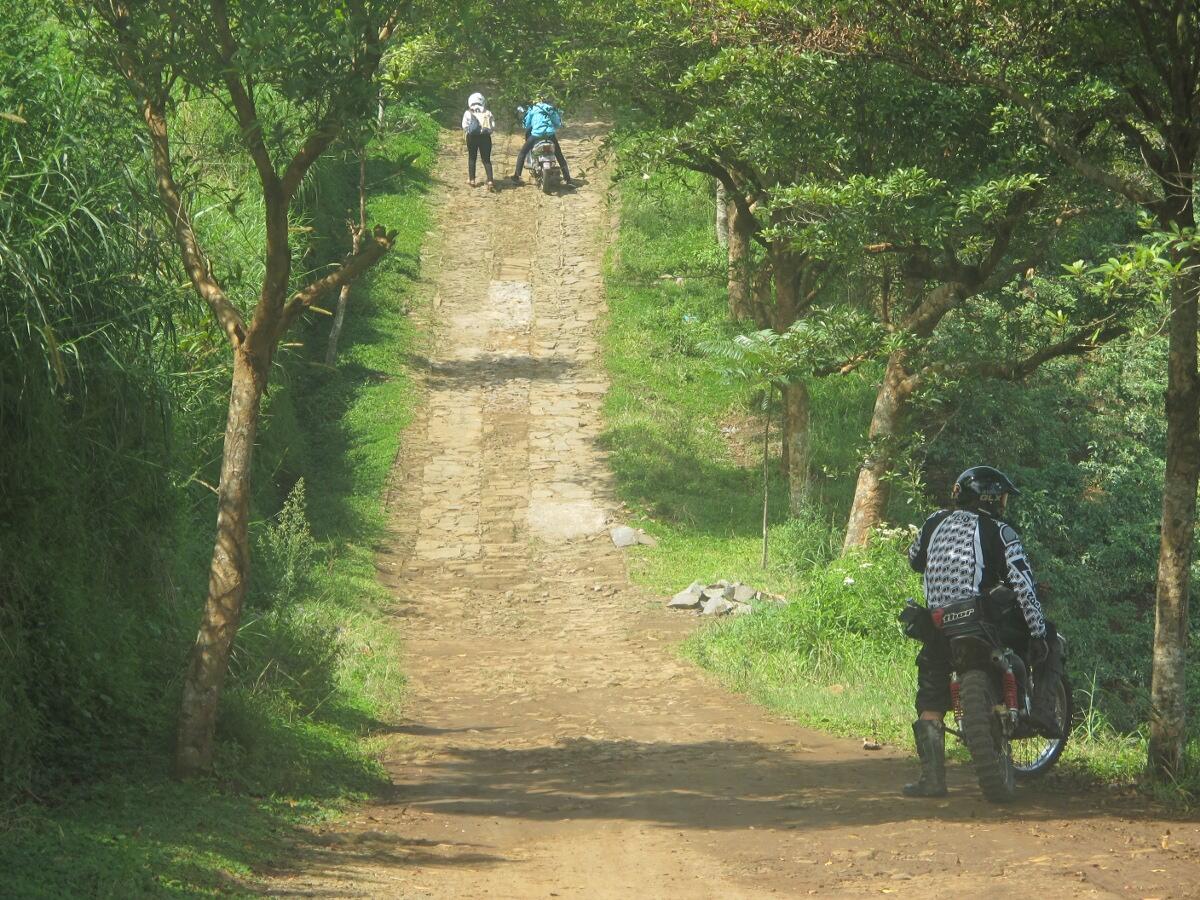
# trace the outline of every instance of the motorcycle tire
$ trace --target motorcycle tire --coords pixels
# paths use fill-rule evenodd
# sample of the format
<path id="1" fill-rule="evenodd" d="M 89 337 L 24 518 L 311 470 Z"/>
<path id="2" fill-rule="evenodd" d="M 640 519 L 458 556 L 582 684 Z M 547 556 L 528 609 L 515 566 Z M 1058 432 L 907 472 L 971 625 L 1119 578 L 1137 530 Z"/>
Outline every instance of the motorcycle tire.
<path id="1" fill-rule="evenodd" d="M 1000 701 L 991 673 L 976 669 L 965 672 L 961 679 L 960 693 L 963 712 L 962 730 L 964 739 L 972 758 L 978 782 L 986 799 L 992 802 L 1006 802 L 1012 800 L 1015 792 L 1015 774 L 1012 762 L 1010 745 L 995 710 Z"/>
<path id="2" fill-rule="evenodd" d="M 542 189 L 545 194 L 551 194 L 558 187 L 559 177 L 557 171 L 553 170 L 543 173 L 541 181 Z"/>
<path id="3" fill-rule="evenodd" d="M 1063 731 L 1060 738 L 1047 738 L 1040 735 L 1013 741 L 1010 746 L 1016 778 L 1024 780 L 1038 777 L 1050 770 L 1062 755 L 1068 741 L 1073 717 L 1073 691 L 1068 677 L 1064 673 L 1056 689 L 1056 718 Z"/>

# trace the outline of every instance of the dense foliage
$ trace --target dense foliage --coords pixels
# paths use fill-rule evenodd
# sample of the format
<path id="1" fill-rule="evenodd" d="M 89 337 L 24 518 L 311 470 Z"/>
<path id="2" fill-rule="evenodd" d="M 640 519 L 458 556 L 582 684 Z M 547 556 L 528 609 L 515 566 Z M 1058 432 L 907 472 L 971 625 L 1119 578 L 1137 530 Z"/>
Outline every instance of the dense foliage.
<path id="1" fill-rule="evenodd" d="M 123 773 L 164 773 L 183 670 L 205 588 L 230 365 L 221 334 L 187 288 L 132 125 L 122 124 L 117 86 L 77 59 L 64 30 L 37 13 L 44 5 L 13 0 L 0 9 L 0 291 L 4 298 L 5 352 L 0 355 L 0 416 L 6 445 L 0 465 L 0 767 L 3 799 L 58 796 L 67 785 Z M 377 776 L 351 738 L 397 701 L 401 680 L 392 660 L 373 656 L 394 640 L 367 612 L 380 595 L 372 585 L 369 545 L 380 526 L 379 495 L 410 400 L 399 362 L 412 334 L 402 311 L 425 222 L 419 203 L 438 130 L 427 113 L 395 104 L 368 161 L 372 183 L 385 186 L 371 208 L 401 224 L 403 245 L 376 278 L 391 294 L 386 304 L 364 296 L 357 308 L 372 334 L 390 337 L 384 356 L 367 357 L 352 341 L 336 373 L 314 363 L 323 356 L 327 319 L 306 323 L 278 356 L 257 459 L 251 523 L 259 564 L 240 643 L 231 663 L 229 702 L 221 720 L 218 771 L 229 782 L 269 791 L 304 786 L 321 769 L 331 795 Z M 262 206 L 254 201 L 253 171 L 229 151 L 239 141 L 236 127 L 214 103 L 198 96 L 180 104 L 176 142 L 188 148 L 188 188 L 196 200 L 198 230 L 219 259 L 231 295 L 252 298 L 261 274 Z M 310 270 L 346 252 L 345 216 L 356 204 L 357 166 L 335 153 L 304 184 L 295 248 L 297 266 Z"/>

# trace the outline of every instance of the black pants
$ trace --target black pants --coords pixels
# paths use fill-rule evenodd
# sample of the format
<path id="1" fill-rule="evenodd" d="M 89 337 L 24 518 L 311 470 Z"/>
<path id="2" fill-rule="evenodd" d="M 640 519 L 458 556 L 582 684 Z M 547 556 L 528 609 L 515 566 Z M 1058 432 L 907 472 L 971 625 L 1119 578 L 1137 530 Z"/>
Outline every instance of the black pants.
<path id="1" fill-rule="evenodd" d="M 557 138 L 554 134 L 547 137 L 537 137 L 527 134 L 526 140 L 518 154 L 514 174 L 515 179 L 521 177 L 527 155 L 534 145 L 544 140 L 550 140 L 553 144 L 557 160 L 561 168 L 564 180 L 570 180 L 571 176 Z"/>
<path id="2" fill-rule="evenodd" d="M 470 181 L 474 181 L 476 176 L 476 156 L 481 160 L 489 183 L 493 182 L 493 173 L 491 161 L 492 139 L 491 134 L 480 132 L 475 134 L 466 134 L 466 140 L 468 155 L 468 172 Z"/>
<path id="3" fill-rule="evenodd" d="M 923 644 L 916 661 L 918 671 L 916 700 L 915 704 L 918 714 L 925 711 L 948 712 L 952 704 L 950 689 L 950 677 L 953 670 L 948 641 L 939 631 L 932 640 Z M 1001 636 L 1005 643 L 1027 660 L 1029 637 L 1022 618 L 1020 632 L 1015 627 L 1010 630 L 1001 622 Z M 1046 621 L 1046 640 L 1052 647 L 1057 645 L 1057 633 L 1053 622 Z"/>

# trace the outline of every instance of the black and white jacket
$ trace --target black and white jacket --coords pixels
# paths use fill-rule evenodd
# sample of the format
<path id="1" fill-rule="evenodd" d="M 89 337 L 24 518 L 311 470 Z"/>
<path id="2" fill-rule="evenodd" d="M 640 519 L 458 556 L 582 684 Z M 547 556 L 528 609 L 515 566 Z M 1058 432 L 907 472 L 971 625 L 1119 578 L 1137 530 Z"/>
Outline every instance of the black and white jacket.
<path id="1" fill-rule="evenodd" d="M 1037 595 L 1031 568 L 1017 532 L 1009 525 L 984 512 L 964 509 L 942 509 L 930 516 L 908 550 L 910 566 L 924 577 L 924 590 L 927 606 L 934 609 L 984 593 L 1003 582 L 1015 591 L 1031 635 L 1037 637 L 1045 636 L 1045 620 Z"/>

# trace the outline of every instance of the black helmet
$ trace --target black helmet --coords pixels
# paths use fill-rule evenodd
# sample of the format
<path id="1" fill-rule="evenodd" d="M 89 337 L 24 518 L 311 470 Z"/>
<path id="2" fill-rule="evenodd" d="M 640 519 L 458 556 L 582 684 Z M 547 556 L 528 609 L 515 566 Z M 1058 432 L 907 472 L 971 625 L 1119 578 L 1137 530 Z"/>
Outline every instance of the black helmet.
<path id="1" fill-rule="evenodd" d="M 961 473 L 954 484 L 952 496 L 957 505 L 969 507 L 979 506 L 988 509 L 997 509 L 1002 502 L 1004 496 L 1008 494 L 1019 496 L 1020 492 L 1006 475 L 992 466 L 974 466 Z"/>

